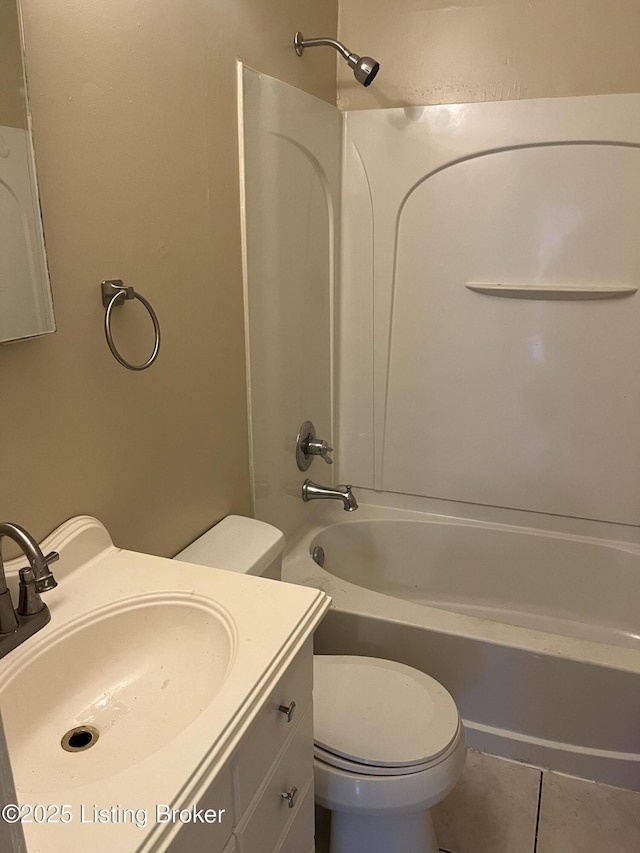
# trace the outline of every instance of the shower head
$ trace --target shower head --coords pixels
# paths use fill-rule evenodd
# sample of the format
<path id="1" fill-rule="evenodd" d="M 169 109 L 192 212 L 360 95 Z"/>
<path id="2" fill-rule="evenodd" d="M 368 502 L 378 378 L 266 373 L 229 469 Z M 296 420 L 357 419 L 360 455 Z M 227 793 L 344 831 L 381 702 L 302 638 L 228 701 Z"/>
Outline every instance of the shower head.
<path id="1" fill-rule="evenodd" d="M 356 80 L 362 85 L 366 87 L 370 85 L 375 77 L 379 69 L 379 63 L 370 57 L 365 56 L 361 57 L 351 52 L 341 43 L 335 39 L 327 38 L 323 38 L 305 39 L 300 31 L 295 33 L 294 42 L 295 52 L 301 57 L 305 48 L 325 45 L 334 47 L 343 57 L 353 70 Z"/>

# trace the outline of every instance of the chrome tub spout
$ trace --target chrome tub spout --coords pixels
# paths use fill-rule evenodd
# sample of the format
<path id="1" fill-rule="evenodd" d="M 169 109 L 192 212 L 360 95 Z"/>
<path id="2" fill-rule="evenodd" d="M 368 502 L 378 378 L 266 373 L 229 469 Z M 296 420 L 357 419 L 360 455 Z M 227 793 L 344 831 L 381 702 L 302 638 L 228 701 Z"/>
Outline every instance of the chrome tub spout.
<path id="1" fill-rule="evenodd" d="M 318 499 L 333 499 L 342 500 L 345 511 L 351 512 L 358 509 L 358 505 L 356 499 L 351 490 L 352 485 L 339 485 L 334 488 L 322 486 L 308 479 L 304 481 L 302 488 L 302 498 L 305 502 Z"/>

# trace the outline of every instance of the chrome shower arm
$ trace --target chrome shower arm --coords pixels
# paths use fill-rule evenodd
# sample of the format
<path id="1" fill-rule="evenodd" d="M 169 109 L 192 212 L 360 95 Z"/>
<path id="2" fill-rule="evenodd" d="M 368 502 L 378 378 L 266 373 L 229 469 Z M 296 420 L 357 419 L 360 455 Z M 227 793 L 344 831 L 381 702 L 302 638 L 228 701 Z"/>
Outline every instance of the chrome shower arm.
<path id="1" fill-rule="evenodd" d="M 295 50 L 298 56 L 302 56 L 304 49 L 308 47 L 321 46 L 332 46 L 341 53 L 344 58 L 348 61 L 353 54 L 340 42 L 334 39 L 327 37 L 305 39 L 300 32 L 296 32 L 294 42 Z"/>
<path id="2" fill-rule="evenodd" d="M 371 57 L 358 55 L 349 51 L 343 44 L 335 39 L 327 37 L 305 39 L 299 30 L 294 37 L 294 46 L 296 54 L 301 58 L 306 47 L 327 46 L 335 48 L 347 62 L 358 82 L 365 87 L 369 86 L 375 77 L 380 67 L 379 63 Z"/>

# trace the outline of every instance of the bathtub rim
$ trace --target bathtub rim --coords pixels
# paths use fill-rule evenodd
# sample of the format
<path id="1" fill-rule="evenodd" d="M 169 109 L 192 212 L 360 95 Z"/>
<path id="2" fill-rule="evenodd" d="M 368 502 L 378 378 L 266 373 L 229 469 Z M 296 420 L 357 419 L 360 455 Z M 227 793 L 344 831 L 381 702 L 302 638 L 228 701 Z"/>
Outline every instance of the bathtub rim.
<path id="1" fill-rule="evenodd" d="M 417 627 L 425 626 L 443 633 L 469 638 L 480 638 L 490 644 L 511 647 L 539 654 L 558 656 L 582 663 L 588 663 L 610 669 L 640 674 L 640 650 L 511 625 L 393 597 L 352 583 L 327 572 L 312 560 L 309 548 L 312 541 L 329 527 L 366 521 L 406 520 L 421 523 L 470 526 L 614 547 L 640 556 L 640 545 L 634 542 L 513 524 L 361 503 L 357 517 L 346 517 L 333 506 L 327 507 L 325 512 L 316 515 L 308 525 L 302 525 L 288 538 L 283 557 L 282 580 L 320 589 L 332 597 L 331 607 L 361 616 L 377 616 L 389 621 L 397 621 Z"/>
<path id="2" fill-rule="evenodd" d="M 328 573 L 312 560 L 308 549 L 312 540 L 331 525 L 363 521 L 408 519 L 453 524 L 463 523 L 489 527 L 525 530 L 530 533 L 610 545 L 640 554 L 640 546 L 633 542 L 498 522 L 493 523 L 465 517 L 406 511 L 395 507 L 361 504 L 360 518 L 346 517 L 330 505 L 309 524 L 302 526 L 289 539 L 283 558 L 283 581 L 318 587 L 332 596 L 331 612 L 318 630 L 328 629 L 332 614 L 339 618 L 388 622 L 465 638 L 473 641 L 520 650 L 539 656 L 557 657 L 610 670 L 640 675 L 640 651 L 623 647 L 570 638 L 526 628 L 505 625 L 396 598 L 358 586 Z M 469 748 L 541 769 L 640 792 L 640 754 L 548 739 L 528 733 L 490 725 L 462 716 Z"/>

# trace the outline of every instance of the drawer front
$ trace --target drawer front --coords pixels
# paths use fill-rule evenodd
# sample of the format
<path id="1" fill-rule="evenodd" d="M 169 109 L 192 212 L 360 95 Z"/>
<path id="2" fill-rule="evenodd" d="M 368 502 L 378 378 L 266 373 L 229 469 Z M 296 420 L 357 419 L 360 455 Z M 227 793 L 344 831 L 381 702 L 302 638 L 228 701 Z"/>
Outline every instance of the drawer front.
<path id="1" fill-rule="evenodd" d="M 239 853 L 262 853 L 273 850 L 289 825 L 293 824 L 298 815 L 298 811 L 303 802 L 308 787 L 312 788 L 313 772 L 313 723 L 312 708 L 310 704 L 297 726 L 292 738 L 263 788 L 259 797 L 236 830 Z M 282 794 L 287 792 L 292 793 L 295 787 L 298 791 L 292 808 Z M 313 836 L 313 813 L 309 812 L 307 819 L 311 838 Z"/>
<path id="2" fill-rule="evenodd" d="M 168 847 L 168 853 L 223 853 L 227 853 L 227 844 L 232 834 L 234 816 L 233 815 L 232 778 L 230 765 L 228 763 L 216 776 L 207 790 L 195 806 L 195 814 L 192 806 L 188 811 L 192 814 L 176 815 L 175 820 L 171 820 L 172 825 L 179 825 L 180 829 Z M 228 849 L 233 851 L 233 845 Z"/>
<path id="3" fill-rule="evenodd" d="M 314 793 L 313 784 L 309 784 L 302 800 L 296 808 L 297 813 L 289 827 L 285 837 L 278 848 L 276 853 L 301 853 L 301 851 L 313 851 L 314 847 Z"/>
<path id="4" fill-rule="evenodd" d="M 266 702 L 244 736 L 238 748 L 235 767 L 238 815 L 242 815 L 249 806 L 251 801 L 287 738 L 292 732 L 311 699 L 313 676 L 313 645 L 310 637 L 269 695 Z M 289 722 L 288 715 L 278 708 L 288 708 L 295 701 L 295 708 Z"/>

